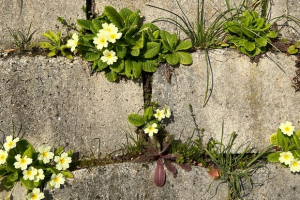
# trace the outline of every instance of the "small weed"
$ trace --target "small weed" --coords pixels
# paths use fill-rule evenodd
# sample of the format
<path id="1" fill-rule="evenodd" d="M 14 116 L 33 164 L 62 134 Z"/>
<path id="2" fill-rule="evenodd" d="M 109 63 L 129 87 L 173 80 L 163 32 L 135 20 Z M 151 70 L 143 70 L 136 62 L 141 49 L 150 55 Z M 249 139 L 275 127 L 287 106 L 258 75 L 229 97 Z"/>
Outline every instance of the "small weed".
<path id="1" fill-rule="evenodd" d="M 10 29 L 11 28 L 6 29 L 8 30 L 10 35 L 12 36 L 14 40 L 13 44 L 17 46 L 18 47 L 17 50 L 18 50 L 22 53 L 26 53 L 24 52 L 29 51 L 34 47 L 34 44 L 31 43 L 31 40 L 33 35 L 37 30 L 37 29 L 31 33 L 30 32 L 31 27 L 32 23 L 30 23 L 30 25 L 26 34 L 25 35 L 22 31 L 18 30 L 15 31 Z"/>
<path id="2" fill-rule="evenodd" d="M 244 186 L 248 183 L 252 188 L 252 181 L 250 176 L 259 168 L 265 166 L 260 160 L 265 154 L 273 146 L 268 146 L 265 150 L 260 153 L 251 153 L 250 143 L 247 142 L 240 145 L 236 151 L 236 153 L 232 153 L 232 148 L 236 137 L 236 133 L 234 131 L 231 135 L 227 145 L 223 144 L 224 124 L 223 122 L 222 127 L 222 132 L 221 141 L 219 142 L 212 140 L 210 142 L 205 150 L 210 157 L 212 161 L 213 165 L 210 170 L 213 175 L 212 177 L 223 182 L 228 184 L 228 199 L 240 199 L 245 195 L 243 194 Z M 237 153 L 243 146 L 246 146 L 242 153 Z"/>

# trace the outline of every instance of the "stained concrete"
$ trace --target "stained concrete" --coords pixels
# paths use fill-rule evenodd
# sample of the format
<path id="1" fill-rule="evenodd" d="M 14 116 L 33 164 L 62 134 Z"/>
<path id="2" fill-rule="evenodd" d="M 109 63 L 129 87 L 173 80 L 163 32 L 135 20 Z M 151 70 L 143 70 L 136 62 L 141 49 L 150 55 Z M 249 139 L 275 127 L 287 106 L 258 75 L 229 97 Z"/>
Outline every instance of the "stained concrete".
<path id="1" fill-rule="evenodd" d="M 294 89 L 291 85 L 291 81 L 295 74 L 296 67 L 294 67 L 296 57 L 292 56 L 287 56 L 279 53 L 273 54 L 269 53 L 259 60 L 259 64 L 251 63 L 249 58 L 235 51 L 223 50 L 210 51 L 209 55 L 213 73 L 213 79 L 210 72 L 209 89 L 213 89 L 211 96 L 206 106 L 203 108 L 207 84 L 207 68 L 204 53 L 200 51 L 192 54 L 194 63 L 190 66 L 181 66 L 173 70 L 172 80 L 171 84 L 167 84 L 166 77 L 167 66 L 163 66 L 154 74 L 153 83 L 153 100 L 158 102 L 163 105 L 166 104 L 170 106 L 173 116 L 167 125 L 166 130 L 173 134 L 179 136 L 183 130 L 182 138 L 187 138 L 191 135 L 195 127 L 189 109 L 189 103 L 193 106 L 197 122 L 201 128 L 205 128 L 204 137 L 205 141 L 212 137 L 220 142 L 222 130 L 222 123 L 224 120 L 224 138 L 228 140 L 231 133 L 235 130 L 238 136 L 235 141 L 237 145 L 247 141 L 252 141 L 251 146 L 262 150 L 269 145 L 269 136 L 274 133 L 282 122 L 291 121 L 298 130 L 300 128 L 299 115 L 295 110 L 300 110 L 300 105 L 297 103 L 300 97 L 300 93 L 295 93 Z"/>
<path id="2" fill-rule="evenodd" d="M 56 20 L 58 16 L 59 16 L 76 24 L 76 19 L 81 18 L 86 18 L 86 14 L 80 9 L 87 4 L 85 0 L 68 1 L 62 0 L 18 0 L 8 1 L 4 0 L 0 2 L 0 50 L 15 47 L 11 44 L 13 43 L 13 39 L 10 35 L 7 29 L 9 28 L 13 30 L 20 30 L 26 35 L 31 22 L 32 24 L 30 33 L 37 30 L 33 37 L 32 42 L 48 41 L 42 34 L 42 32 L 46 32 L 47 30 L 51 30 L 57 33 L 59 29 L 63 29 L 63 33 L 66 34 L 66 28 L 62 28 L 62 24 Z"/>
<path id="3" fill-rule="evenodd" d="M 79 156 L 90 155 L 92 150 L 98 156 L 99 148 L 97 137 L 101 142 L 100 152 L 105 155 L 121 148 L 126 142 L 125 131 L 131 132 L 133 127 L 128 125 L 127 120 L 127 115 L 131 113 L 136 113 L 143 107 L 143 99 L 142 80 L 132 81 L 123 80 L 119 82 L 115 83 L 108 82 L 102 73 L 91 75 L 90 64 L 77 57 L 73 62 L 63 57 L 51 58 L 40 56 L 31 57 L 25 56 L 23 57 L 12 57 L 0 60 L 0 129 L 2 133 L 0 137 L 1 141 L 8 135 L 12 134 L 13 123 L 14 123 L 16 132 L 33 143 L 35 147 L 45 144 L 55 147 L 64 146 L 68 149 L 72 149 L 76 152 L 79 152 Z"/>

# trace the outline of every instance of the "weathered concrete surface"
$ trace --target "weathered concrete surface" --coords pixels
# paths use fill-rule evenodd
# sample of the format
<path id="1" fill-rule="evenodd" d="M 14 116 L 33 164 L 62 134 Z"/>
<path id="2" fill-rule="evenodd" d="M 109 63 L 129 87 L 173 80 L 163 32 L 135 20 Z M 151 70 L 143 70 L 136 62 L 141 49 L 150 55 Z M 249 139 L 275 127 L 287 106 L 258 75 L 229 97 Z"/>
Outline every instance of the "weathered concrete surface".
<path id="1" fill-rule="evenodd" d="M 211 64 L 213 71 L 213 91 L 208 103 L 204 108 L 203 105 L 206 89 L 207 72 L 205 58 L 203 52 L 197 52 L 192 54 L 194 63 L 190 66 L 181 66 L 175 69 L 172 78 L 172 84 L 167 84 L 165 76 L 166 67 L 162 67 L 154 74 L 153 83 L 153 100 L 158 102 L 163 105 L 165 104 L 169 105 L 173 113 L 173 118 L 166 128 L 169 132 L 179 136 L 182 130 L 184 129 L 182 137 L 186 138 L 191 135 L 195 127 L 189 111 L 189 103 L 193 106 L 199 126 L 205 128 L 204 138 L 206 142 L 211 137 L 220 141 L 222 130 L 222 122 L 224 119 L 224 137 L 228 139 L 233 130 L 237 132 L 236 144 L 240 144 L 245 141 L 251 141 L 252 145 L 262 150 L 269 145 L 269 136 L 276 131 L 280 123 L 290 121 L 295 125 L 296 129 L 300 129 L 299 113 L 294 111 L 300 110 L 299 97 L 300 99 L 300 93 L 295 93 L 294 88 L 291 87 L 291 80 L 295 75 L 295 71 L 294 62 L 296 58 L 292 56 L 289 57 L 281 54 L 268 54 L 260 60 L 258 64 L 250 62 L 248 57 L 240 54 L 235 51 L 222 50 L 209 52 Z M 281 71 L 277 64 L 287 73 Z"/>
<path id="2" fill-rule="evenodd" d="M 80 156 L 89 155 L 91 149 L 96 155 L 98 152 L 98 141 L 92 139 L 100 137 L 101 143 L 101 151 L 103 154 L 110 153 L 115 150 L 119 149 L 122 144 L 126 142 L 125 131 L 130 131 L 130 127 L 127 122 L 127 115 L 134 112 L 138 112 L 143 106 L 143 100 L 142 81 L 120 81 L 120 83 L 112 83 L 107 81 L 103 73 L 95 74 L 90 76 L 90 65 L 77 57 L 73 62 L 63 57 L 51 58 L 47 58 L 43 56 L 30 57 L 26 56 L 22 57 L 12 57 L 0 60 L 0 129 L 2 133 L 0 137 L 1 141 L 8 135 L 12 135 L 12 122 L 14 122 L 17 133 L 20 129 L 20 135 L 22 135 L 37 147 L 43 144 L 59 147 L 61 145 L 80 153 Z"/>
<path id="3" fill-rule="evenodd" d="M 7 30 L 7 28 L 14 30 L 20 29 L 26 34 L 32 21 L 31 33 L 32 32 L 37 29 L 39 30 L 33 35 L 33 42 L 38 42 L 47 40 L 41 33 L 46 31 L 50 29 L 56 32 L 60 29 L 62 29 L 62 24 L 56 20 L 58 16 L 62 17 L 67 20 L 71 20 L 71 22 L 76 22 L 76 19 L 81 18 L 85 19 L 85 13 L 81 10 L 82 6 L 86 5 L 86 1 L 84 0 L 69 1 L 61 0 L 46 0 L 48 1 L 40 0 L 18 0 L 10 1 L 2 0 L 0 3 L 0 50 L 13 47 L 12 46 L 13 39 Z M 21 6 L 21 2 L 23 2 L 22 14 L 20 16 Z M 63 28 L 63 32 L 65 32 L 65 28 Z"/>
<path id="4" fill-rule="evenodd" d="M 97 168 L 89 169 L 91 170 L 85 169 L 74 172 L 74 180 L 70 180 L 63 188 L 50 191 L 44 200 L 62 200 L 89 200 L 104 199 L 117 200 L 122 199 L 126 200 L 139 199 L 161 199 L 168 200 L 199 199 L 203 200 L 208 199 L 215 199 L 222 200 L 226 199 L 227 193 L 227 187 L 225 183 L 219 186 L 216 193 L 216 188 L 220 182 L 213 183 L 210 191 L 207 190 L 212 180 L 207 173 L 207 169 L 198 167 L 194 167 L 191 172 L 186 172 L 177 166 L 178 173 L 176 178 L 168 171 L 165 185 L 162 187 L 156 187 L 154 184 L 153 179 L 156 163 L 152 164 L 145 164 L 123 163 L 121 164 L 109 165 Z"/>

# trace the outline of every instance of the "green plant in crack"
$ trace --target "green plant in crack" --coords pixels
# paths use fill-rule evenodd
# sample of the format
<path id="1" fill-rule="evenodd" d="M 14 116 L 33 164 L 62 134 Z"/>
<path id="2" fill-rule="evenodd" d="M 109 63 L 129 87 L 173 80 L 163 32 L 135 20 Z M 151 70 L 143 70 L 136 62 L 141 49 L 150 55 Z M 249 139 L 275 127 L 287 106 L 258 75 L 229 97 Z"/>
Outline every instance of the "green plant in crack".
<path id="1" fill-rule="evenodd" d="M 93 62 L 92 69 L 95 71 L 105 71 L 105 77 L 110 81 L 117 81 L 120 76 L 125 76 L 131 79 L 135 79 L 141 76 L 142 71 L 149 72 L 155 72 L 158 66 L 158 62 L 162 62 L 166 60 L 167 55 L 170 54 L 177 56 L 178 60 L 170 60 L 176 64 L 180 62 L 184 64 L 189 64 L 192 62 L 190 54 L 182 51 L 188 50 L 187 42 L 180 42 L 175 35 L 172 41 L 172 48 L 163 48 L 162 43 L 167 44 L 160 35 L 160 31 L 157 26 L 151 23 L 143 24 L 141 15 L 139 10 L 135 12 L 127 8 L 123 8 L 119 12 L 110 6 L 106 6 L 102 14 L 99 16 L 91 20 L 78 19 L 77 22 L 81 29 L 79 30 L 78 41 L 72 43 L 69 47 L 77 48 L 79 54 L 82 55 L 85 60 Z"/>
<path id="2" fill-rule="evenodd" d="M 14 45 L 16 45 L 21 52 L 24 53 L 24 52 L 29 51 L 34 47 L 34 44 L 31 43 L 32 37 L 37 30 L 37 29 L 31 33 L 31 31 L 30 33 L 32 23 L 30 23 L 30 25 L 26 34 L 19 30 L 15 31 L 12 30 L 8 28 L 8 30 L 11 36 L 13 37 L 14 41 Z"/>
<path id="3" fill-rule="evenodd" d="M 183 52 L 183 50 L 187 50 L 191 48 L 193 44 L 189 41 L 180 41 L 178 38 L 176 33 L 172 34 L 166 31 L 161 31 L 160 34 L 162 39 L 163 47 L 163 58 L 171 65 L 176 65 L 179 63 L 187 65 L 192 63 L 192 59 L 191 55 L 187 52 Z"/>
<path id="4" fill-rule="evenodd" d="M 268 161 L 274 163 L 281 163 L 283 167 L 289 167 L 291 172 L 300 172 L 300 130 L 296 131 L 294 131 L 295 128 L 290 121 L 285 123 L 281 123 L 277 131 L 277 133 L 272 134 L 270 138 L 270 143 L 276 147 L 276 152 L 270 153 L 268 156 Z"/>
<path id="5" fill-rule="evenodd" d="M 260 153 L 250 154 L 252 149 L 250 147 L 250 143 L 244 143 L 237 147 L 235 154 L 232 149 L 236 135 L 235 131 L 232 133 L 228 142 L 226 146 L 223 142 L 224 124 L 223 122 L 222 127 L 222 134 L 220 142 L 212 140 L 207 144 L 207 148 L 204 149 L 209 156 L 213 164 L 210 168 L 209 174 L 215 179 L 223 181 L 223 182 L 228 184 L 228 199 L 242 199 L 243 195 L 243 189 L 246 183 L 252 186 L 251 176 L 255 171 L 257 169 L 264 166 L 264 163 L 260 162 L 260 160 L 272 146 L 268 146 L 265 150 Z M 247 145 L 244 150 L 240 153 L 237 152 L 242 149 L 245 145 Z"/>
<path id="6" fill-rule="evenodd" d="M 239 51 L 251 57 L 258 55 L 267 51 L 268 46 L 271 42 L 270 38 L 276 38 L 277 34 L 273 31 L 270 30 L 271 25 L 265 21 L 265 19 L 259 17 L 257 11 L 250 11 L 246 10 L 241 16 L 231 21 L 226 22 L 223 27 L 225 31 L 230 35 L 227 37 L 228 43 L 235 45 Z"/>
<path id="7" fill-rule="evenodd" d="M 51 43 L 47 42 L 39 42 L 40 49 L 41 48 L 49 49 L 48 57 L 52 57 L 59 54 L 60 53 L 64 56 L 70 59 L 73 59 L 73 56 L 70 54 L 69 49 L 70 49 L 66 44 L 67 36 L 66 38 L 62 38 L 61 35 L 61 29 L 57 34 L 48 29 L 48 32 L 42 32 L 43 36 L 50 40 Z"/>

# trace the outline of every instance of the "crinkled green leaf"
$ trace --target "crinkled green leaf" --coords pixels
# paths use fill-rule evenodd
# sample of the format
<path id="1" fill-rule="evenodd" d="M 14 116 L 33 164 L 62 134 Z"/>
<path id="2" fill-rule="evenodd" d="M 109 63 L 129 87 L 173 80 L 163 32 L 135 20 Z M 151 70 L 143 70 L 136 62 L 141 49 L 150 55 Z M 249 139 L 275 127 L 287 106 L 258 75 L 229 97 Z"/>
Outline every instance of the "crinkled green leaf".
<path id="1" fill-rule="evenodd" d="M 89 30 L 90 30 L 91 25 L 92 27 L 92 22 L 88 20 L 81 19 L 77 19 L 77 24 L 83 28 Z"/>
<path id="2" fill-rule="evenodd" d="M 244 40 L 244 46 L 247 51 L 253 51 L 255 48 L 255 44 L 246 40 Z"/>
<path id="3" fill-rule="evenodd" d="M 276 152 L 274 153 L 269 154 L 267 158 L 269 162 L 274 163 L 280 162 L 279 161 L 280 153 L 282 152 Z"/>
<path id="4" fill-rule="evenodd" d="M 265 37 L 261 37 L 259 38 L 255 38 L 255 40 L 258 45 L 262 47 L 262 46 L 266 46 L 268 43 L 268 39 Z"/>
<path id="5" fill-rule="evenodd" d="M 31 147 L 31 148 L 35 149 L 34 148 L 27 140 L 22 139 L 18 141 L 16 145 L 16 147 L 20 153 L 22 156 L 26 150 Z"/>
<path id="6" fill-rule="evenodd" d="M 112 23 L 120 29 L 123 27 L 123 21 L 121 16 L 114 8 L 110 6 L 106 6 L 104 9 L 104 12 L 103 12 L 108 18 Z"/>
<path id="7" fill-rule="evenodd" d="M 96 60 L 97 64 L 97 67 L 95 71 L 101 71 L 107 68 L 108 66 L 109 65 L 105 62 L 103 62 L 100 58 L 97 62 Z"/>
<path id="8" fill-rule="evenodd" d="M 13 187 L 14 186 L 16 182 L 14 181 L 10 181 L 9 177 L 8 176 L 6 177 L 2 180 L 2 182 L 5 188 L 6 187 L 8 189 Z"/>
<path id="9" fill-rule="evenodd" d="M 147 72 L 155 72 L 157 69 L 158 64 L 157 60 L 147 60 L 145 61 L 140 61 L 141 65 L 143 70 Z"/>
<path id="10" fill-rule="evenodd" d="M 121 59 L 125 58 L 125 57 L 127 53 L 127 48 L 124 46 L 117 45 L 116 48 L 116 53 L 118 58 Z"/>
<path id="11" fill-rule="evenodd" d="M 12 182 L 17 180 L 18 178 L 18 172 L 17 171 L 13 173 L 8 176 L 9 180 L 12 181 Z"/>
<path id="12" fill-rule="evenodd" d="M 192 58 L 191 54 L 187 52 L 183 52 L 179 51 L 175 53 L 179 56 L 179 61 L 181 64 L 188 65 L 192 64 L 193 61 Z"/>
<path id="13" fill-rule="evenodd" d="M 23 157 L 27 156 L 27 158 L 33 158 L 33 153 L 34 155 L 35 151 L 32 147 L 30 147 L 22 154 L 22 158 L 25 158 Z"/>
<path id="14" fill-rule="evenodd" d="M 140 49 L 132 49 L 131 51 L 131 55 L 136 57 L 140 55 Z"/>
<path id="15" fill-rule="evenodd" d="M 28 180 L 30 179 L 25 180 L 22 178 L 20 178 L 20 180 L 23 186 L 29 190 L 33 190 L 35 188 L 34 181 Z"/>
<path id="16" fill-rule="evenodd" d="M 140 10 L 135 11 L 137 12 L 132 13 L 129 17 L 126 25 L 130 27 L 138 26 L 140 21 Z"/>
<path id="17" fill-rule="evenodd" d="M 142 116 L 137 114 L 129 114 L 128 116 L 128 120 L 132 125 L 137 126 L 137 127 L 142 125 L 146 123 Z"/>
<path id="18" fill-rule="evenodd" d="M 180 41 L 179 45 L 176 47 L 175 51 L 186 50 L 192 47 L 192 43 L 189 41 Z"/>
<path id="19" fill-rule="evenodd" d="M 170 51 L 172 51 L 176 49 L 172 49 L 172 40 L 171 42 L 172 36 L 169 32 L 165 31 L 161 30 L 163 31 L 160 31 L 160 35 L 162 39 L 163 45 Z"/>
<path id="20" fill-rule="evenodd" d="M 52 45 L 50 43 L 46 42 L 39 42 L 38 44 L 40 48 L 50 48 Z"/>
<path id="21" fill-rule="evenodd" d="M 142 68 L 140 63 L 135 61 L 130 60 L 126 60 L 125 63 L 125 73 L 128 78 L 132 79 L 139 78 L 142 71 Z"/>
<path id="22" fill-rule="evenodd" d="M 0 165 L 0 178 L 6 174 L 8 173 L 8 171 L 6 167 L 6 165 Z"/>
<path id="23" fill-rule="evenodd" d="M 106 77 L 108 81 L 113 82 L 114 82 L 118 79 L 120 75 L 113 71 L 109 68 L 106 68 L 105 71 L 105 77 Z"/>
<path id="24" fill-rule="evenodd" d="M 45 32 L 42 32 L 43 36 L 50 40 L 53 44 L 56 44 L 58 42 L 54 39 L 56 38 L 54 38 L 49 34 Z"/>
<path id="25" fill-rule="evenodd" d="M 127 8 L 124 8 L 120 10 L 119 13 L 121 17 L 122 17 L 125 22 L 125 24 L 129 23 L 127 22 L 129 17 L 133 12 L 133 11 Z"/>
<path id="26" fill-rule="evenodd" d="M 295 45 L 290 45 L 292 46 L 289 46 L 288 50 L 287 50 L 289 54 L 296 54 L 298 51 L 298 49 L 296 49 Z"/>
<path id="27" fill-rule="evenodd" d="M 95 53 L 93 52 L 86 52 L 85 54 L 84 52 L 83 58 L 87 61 L 93 61 L 98 60 L 101 54 L 100 52 Z"/>
<path id="28" fill-rule="evenodd" d="M 144 58 L 152 58 L 154 57 L 159 53 L 160 49 L 160 43 L 152 42 L 147 42 L 146 45 L 141 52 L 141 57 Z"/>
<path id="29" fill-rule="evenodd" d="M 73 178 L 73 174 L 69 171 L 61 171 L 62 175 L 66 178 Z"/>
<path id="30" fill-rule="evenodd" d="M 269 31 L 266 35 L 267 37 L 272 38 L 277 38 L 278 35 L 273 31 Z"/>
<path id="31" fill-rule="evenodd" d="M 125 67 L 125 63 L 124 60 L 120 60 L 120 58 L 118 61 L 109 66 L 111 70 L 117 73 L 121 72 Z"/>
<path id="32" fill-rule="evenodd" d="M 176 53 L 169 53 L 171 54 L 167 54 L 166 57 L 167 62 L 171 65 L 175 65 L 179 63 L 180 58 L 178 54 Z"/>
<path id="33" fill-rule="evenodd" d="M 97 19 L 93 19 L 92 21 L 92 25 L 96 31 L 96 32 L 100 32 L 98 31 L 103 28 L 102 27 L 103 22 L 101 20 Z"/>
<path id="34" fill-rule="evenodd" d="M 273 133 L 270 137 L 270 143 L 277 146 L 280 144 L 278 144 L 277 133 Z"/>
<path id="35" fill-rule="evenodd" d="M 144 120 L 146 121 L 150 121 L 153 116 L 153 108 L 152 107 L 148 107 L 144 112 Z"/>
<path id="36" fill-rule="evenodd" d="M 52 57 L 56 55 L 59 51 L 57 50 L 54 50 L 50 51 L 47 55 L 48 57 Z"/>
<path id="37" fill-rule="evenodd" d="M 279 129 L 278 129 L 277 133 L 277 137 L 279 145 L 282 149 L 283 151 L 287 151 L 288 150 L 288 146 L 290 139 L 289 140 L 288 136 L 283 135 L 282 131 Z"/>
<path id="38" fill-rule="evenodd" d="M 55 152 L 55 156 L 60 156 L 64 151 L 64 147 L 60 147 L 58 148 L 57 148 Z"/>

